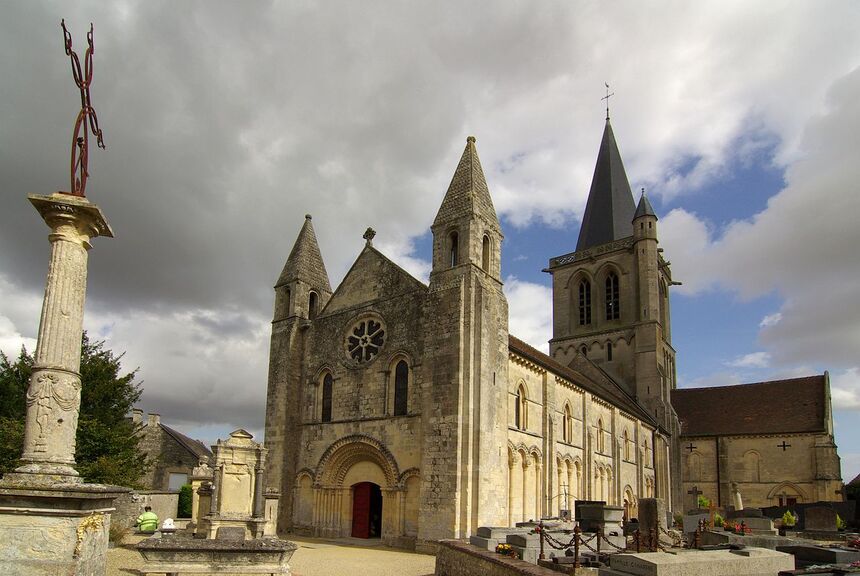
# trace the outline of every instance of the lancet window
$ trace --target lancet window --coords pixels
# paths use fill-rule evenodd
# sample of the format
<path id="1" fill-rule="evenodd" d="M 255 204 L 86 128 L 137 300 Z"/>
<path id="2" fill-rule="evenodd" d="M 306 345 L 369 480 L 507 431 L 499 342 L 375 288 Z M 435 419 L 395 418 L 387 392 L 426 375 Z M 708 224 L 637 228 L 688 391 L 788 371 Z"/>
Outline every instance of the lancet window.
<path id="1" fill-rule="evenodd" d="M 610 272 L 606 278 L 605 287 L 606 291 L 605 298 L 605 314 L 606 320 L 612 320 L 620 318 L 620 305 L 619 282 L 618 276 L 614 272 Z"/>
<path id="2" fill-rule="evenodd" d="M 591 324 L 591 288 L 589 280 L 582 279 L 579 284 L 579 303 L 578 307 L 579 315 L 579 325 L 583 326 Z"/>

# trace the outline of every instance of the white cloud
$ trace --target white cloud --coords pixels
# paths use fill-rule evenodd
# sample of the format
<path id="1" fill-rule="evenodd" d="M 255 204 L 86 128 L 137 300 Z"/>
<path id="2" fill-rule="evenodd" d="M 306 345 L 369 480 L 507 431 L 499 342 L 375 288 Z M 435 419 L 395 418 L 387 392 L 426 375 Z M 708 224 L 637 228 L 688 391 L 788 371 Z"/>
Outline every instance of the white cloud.
<path id="1" fill-rule="evenodd" d="M 762 319 L 759 325 L 760 328 L 765 328 L 778 325 L 782 318 L 782 313 L 777 312 L 766 316 Z"/>
<path id="2" fill-rule="evenodd" d="M 846 370 L 831 373 L 831 399 L 833 410 L 860 410 L 860 368 L 856 367 L 852 367 Z"/>
<path id="3" fill-rule="evenodd" d="M 552 299 L 552 291 L 550 287 L 534 283 L 519 280 L 513 276 L 508 276 L 505 280 L 504 289 L 509 308 L 509 333 L 546 353 L 549 351 L 548 342 L 552 335 L 552 320 L 550 303 Z"/>
<path id="4" fill-rule="evenodd" d="M 860 343 L 860 309 L 856 305 L 856 286 L 860 285 L 860 233 L 856 223 L 856 214 L 860 214 L 860 163 L 845 159 L 844 151 L 853 148 L 860 125 L 860 111 L 855 104 L 860 95 L 860 72 L 860 67 L 832 85 L 828 98 L 828 112 L 810 120 L 799 144 L 800 155 L 786 168 L 785 188 L 769 200 L 766 208 L 748 220 L 734 221 L 717 234 L 712 233 L 704 219 L 680 209 L 670 212 L 663 222 L 665 254 L 673 261 L 673 274 L 687 283 L 678 292 L 693 294 L 717 287 L 733 290 L 746 300 L 776 292 L 783 300 L 781 310 L 761 320 L 760 342 L 776 365 L 788 366 L 800 363 L 824 364 L 836 368 L 853 366 Z"/>
<path id="5" fill-rule="evenodd" d="M 770 355 L 766 352 L 759 351 L 741 356 L 731 361 L 727 362 L 728 366 L 739 368 L 768 368 L 770 361 Z"/>

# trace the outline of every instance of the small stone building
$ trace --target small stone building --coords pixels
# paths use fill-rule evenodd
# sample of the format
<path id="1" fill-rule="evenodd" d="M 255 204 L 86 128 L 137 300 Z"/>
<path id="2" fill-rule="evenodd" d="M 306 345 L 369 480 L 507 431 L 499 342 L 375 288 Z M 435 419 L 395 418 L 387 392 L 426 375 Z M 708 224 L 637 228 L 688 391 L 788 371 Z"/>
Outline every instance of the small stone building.
<path id="1" fill-rule="evenodd" d="M 202 459 L 208 461 L 212 454 L 211 450 L 198 440 L 194 440 L 161 422 L 159 414 L 150 413 L 144 423 L 142 410 L 134 409 L 132 417 L 140 437 L 139 446 L 152 464 L 140 481 L 143 489 L 158 491 L 178 491 L 181 486 L 188 483 L 193 469 Z"/>
<path id="2" fill-rule="evenodd" d="M 833 436 L 829 375 L 825 373 L 817 376 L 722 387 L 679 389 L 672 391 L 672 403 L 681 421 L 681 443 L 684 502 L 686 508 L 695 507 L 698 492 L 720 506 L 732 505 L 732 489 L 738 489 L 745 507 L 793 506 L 798 503 L 843 500 L 840 462 Z"/>
<path id="3" fill-rule="evenodd" d="M 675 382 L 669 324 L 669 264 L 658 247 L 656 215 L 644 194 L 636 206 L 608 118 L 576 251 L 551 259 L 547 271 L 553 275 L 553 335 L 548 356 L 508 334 L 508 306 L 502 287 L 501 254 L 503 236 L 473 139 L 469 138 L 433 224 L 432 269 L 428 285 L 411 276 L 373 246 L 374 232 L 368 228 L 362 250 L 339 286 L 333 292 L 308 215 L 275 287 L 265 434 L 268 494 L 279 496 L 278 530 L 328 536 L 380 537 L 389 544 L 411 547 L 441 539 L 469 537 L 481 525 L 500 526 L 574 509 L 575 499 L 599 500 L 626 507 L 633 516 L 638 498 L 656 496 L 680 504 L 680 478 L 669 472 L 679 466 L 678 421 L 668 399 Z"/>

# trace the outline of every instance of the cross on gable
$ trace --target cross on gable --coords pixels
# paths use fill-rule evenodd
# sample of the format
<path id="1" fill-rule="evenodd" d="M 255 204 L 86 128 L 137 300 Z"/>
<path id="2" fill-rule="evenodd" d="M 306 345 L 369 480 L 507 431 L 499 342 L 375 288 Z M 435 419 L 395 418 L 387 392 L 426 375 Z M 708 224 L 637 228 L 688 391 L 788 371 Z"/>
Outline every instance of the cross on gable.
<path id="1" fill-rule="evenodd" d="M 689 450 L 690 453 L 692 453 L 695 448 L 696 450 L 697 446 L 693 445 L 692 442 L 688 444 L 690 445 L 684 447 Z"/>
<path id="2" fill-rule="evenodd" d="M 785 440 L 783 440 L 782 443 L 783 444 L 777 445 L 777 447 L 781 447 L 784 452 L 787 448 L 793 446 L 789 444 L 786 444 Z"/>

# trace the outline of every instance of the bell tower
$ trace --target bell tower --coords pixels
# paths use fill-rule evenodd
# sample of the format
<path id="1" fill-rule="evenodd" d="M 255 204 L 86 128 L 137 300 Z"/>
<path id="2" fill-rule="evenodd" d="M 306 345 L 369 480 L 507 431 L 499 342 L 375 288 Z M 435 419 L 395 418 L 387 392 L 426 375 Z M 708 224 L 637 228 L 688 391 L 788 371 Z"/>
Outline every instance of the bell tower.
<path id="1" fill-rule="evenodd" d="M 500 252 L 503 236 L 477 152 L 474 137 L 470 136 L 431 229 L 433 236 L 433 262 L 426 310 L 425 351 L 429 385 L 423 417 L 425 434 L 422 455 L 422 521 L 418 539 L 464 538 L 474 534 L 480 525 L 499 525 L 507 519 L 507 487 L 497 481 L 507 475 L 507 409 L 508 309 L 501 282 Z"/>
<path id="2" fill-rule="evenodd" d="M 675 386 L 675 352 L 671 344 L 668 288 L 673 285 L 670 266 L 658 245 L 657 216 L 644 190 L 636 205 L 610 122 L 607 118 L 575 252 L 552 258 L 546 271 L 553 275 L 553 337 L 550 342 L 550 356 L 567 366 L 579 355 L 583 356 L 606 371 L 623 390 L 637 401 L 662 429 L 660 440 L 669 449 L 657 454 L 655 439 L 655 466 L 658 470 L 658 496 L 675 501 L 680 484 L 678 442 L 679 426 L 677 416 L 670 403 L 670 392 Z"/>

